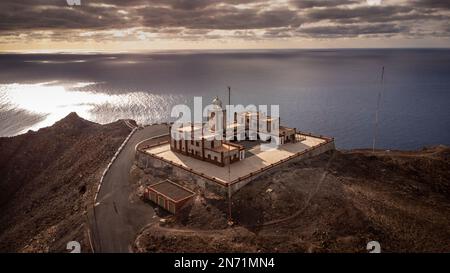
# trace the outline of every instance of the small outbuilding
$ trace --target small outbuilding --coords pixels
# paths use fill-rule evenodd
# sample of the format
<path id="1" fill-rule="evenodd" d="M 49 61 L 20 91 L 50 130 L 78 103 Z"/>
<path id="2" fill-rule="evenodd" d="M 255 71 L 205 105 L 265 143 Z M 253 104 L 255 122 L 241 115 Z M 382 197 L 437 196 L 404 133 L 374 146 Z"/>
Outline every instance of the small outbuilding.
<path id="1" fill-rule="evenodd" d="M 175 214 L 188 204 L 196 193 L 191 190 L 167 179 L 161 182 L 148 186 L 144 191 L 144 197 L 150 200 L 159 206 L 172 213 Z"/>

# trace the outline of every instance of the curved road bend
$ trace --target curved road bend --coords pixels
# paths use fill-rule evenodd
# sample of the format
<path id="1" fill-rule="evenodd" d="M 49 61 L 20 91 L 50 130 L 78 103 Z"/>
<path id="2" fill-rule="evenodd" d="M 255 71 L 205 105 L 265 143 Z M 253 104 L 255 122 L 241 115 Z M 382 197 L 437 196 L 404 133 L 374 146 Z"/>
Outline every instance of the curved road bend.
<path id="1" fill-rule="evenodd" d="M 146 225 L 158 218 L 153 218 L 154 212 L 151 206 L 142 202 L 130 202 L 131 190 L 129 179 L 129 172 L 133 164 L 135 156 L 135 145 L 145 139 L 163 134 L 168 133 L 168 125 L 152 125 L 136 131 L 112 165 L 104 180 L 97 198 L 97 204 L 94 208 L 93 218 L 91 222 L 92 239 L 94 246 L 96 252 L 131 252 L 131 246 L 135 237 L 137 232 Z"/>

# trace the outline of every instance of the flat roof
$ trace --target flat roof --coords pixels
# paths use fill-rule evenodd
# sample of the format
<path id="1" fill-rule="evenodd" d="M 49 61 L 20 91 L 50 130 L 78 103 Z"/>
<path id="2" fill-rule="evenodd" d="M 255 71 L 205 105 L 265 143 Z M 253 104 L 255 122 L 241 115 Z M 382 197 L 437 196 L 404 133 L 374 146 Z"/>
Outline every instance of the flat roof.
<path id="1" fill-rule="evenodd" d="M 243 123 L 233 122 L 235 123 L 228 124 L 227 123 L 226 128 L 231 128 L 244 127 L 245 124 Z"/>
<path id="2" fill-rule="evenodd" d="M 209 148 L 209 150 L 212 150 L 218 152 L 226 152 L 230 151 L 239 150 L 239 147 L 230 145 L 226 143 L 222 143 L 222 145 L 213 148 Z"/>
<path id="3" fill-rule="evenodd" d="M 194 130 L 194 131 L 203 129 L 202 125 L 196 124 L 195 125 L 191 126 L 193 125 L 185 125 L 187 126 L 177 128 L 178 131 L 181 132 L 190 132 Z"/>
<path id="4" fill-rule="evenodd" d="M 259 114 L 259 112 L 245 112 L 241 113 L 241 114 L 249 116 L 258 116 Z"/>
<path id="5" fill-rule="evenodd" d="M 257 145 L 246 152 L 252 155 L 230 165 L 230 174 L 227 167 L 222 167 L 188 156 L 175 152 L 170 149 L 170 144 L 164 144 L 144 150 L 147 153 L 155 155 L 182 166 L 187 169 L 192 169 L 214 178 L 219 181 L 225 183 L 229 183 L 240 177 L 247 175 L 252 172 L 256 172 L 262 168 L 278 162 L 306 149 L 313 148 L 327 141 L 321 138 L 302 134 L 297 134 L 298 137 L 304 139 L 303 141 L 295 143 L 288 143 L 281 145 L 276 149 L 268 150 L 262 150 L 260 145 Z"/>
<path id="6" fill-rule="evenodd" d="M 274 118 L 270 116 L 265 116 L 267 117 L 261 117 L 260 120 L 262 121 L 267 120 L 265 121 L 270 121 L 275 120 L 280 118 Z"/>
<path id="7" fill-rule="evenodd" d="M 294 131 L 294 128 L 287 127 L 283 126 L 280 126 L 279 129 L 280 134 L 287 132 L 291 132 Z"/>
<path id="8" fill-rule="evenodd" d="M 195 193 L 180 185 L 176 183 L 169 180 L 164 180 L 164 181 L 151 185 L 148 188 L 152 189 L 157 192 L 171 199 L 176 202 L 180 201 L 186 198 L 193 196 Z"/>

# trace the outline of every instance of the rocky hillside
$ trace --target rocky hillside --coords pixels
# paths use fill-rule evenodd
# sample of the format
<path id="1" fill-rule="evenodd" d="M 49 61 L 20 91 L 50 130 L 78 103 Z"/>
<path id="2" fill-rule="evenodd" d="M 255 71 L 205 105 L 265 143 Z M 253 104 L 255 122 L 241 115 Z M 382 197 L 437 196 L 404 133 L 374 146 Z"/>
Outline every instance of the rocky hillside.
<path id="1" fill-rule="evenodd" d="M 364 252 L 368 241 L 375 240 L 381 242 L 382 252 L 450 252 L 450 147 L 438 146 L 417 151 L 380 151 L 372 152 L 367 150 L 335 151 L 301 162 L 291 163 L 265 175 L 240 190 L 232 199 L 232 217 L 235 224 L 230 228 L 227 223 L 228 202 L 211 194 L 199 194 L 193 205 L 177 218 L 169 217 L 164 225 L 151 225 L 138 235 L 134 251 L 142 252 Z M 94 193 L 101 174 L 115 152 L 130 131 L 123 121 L 102 125 L 89 122 L 72 113 L 52 126 L 10 138 L 0 138 L 0 252 L 64 252 L 68 241 L 78 240 L 86 251 L 90 249 L 86 228 Z"/>
<path id="2" fill-rule="evenodd" d="M 335 151 L 324 154 L 306 161 L 293 163 L 257 179 L 239 191 L 232 199 L 232 217 L 235 225 L 230 228 L 227 224 L 227 201 L 207 196 L 197 196 L 193 206 L 176 218 L 168 219 L 164 225 L 151 225 L 139 235 L 136 241 L 135 250 L 141 252 L 366 252 L 366 244 L 373 240 L 380 242 L 383 252 L 450 252 L 450 147 L 440 146 L 416 151 L 373 151 L 367 150 Z"/>
<path id="3" fill-rule="evenodd" d="M 89 249 L 85 226 L 88 210 L 92 205 L 93 195 L 102 172 L 117 149 L 131 130 L 121 120 L 107 125 L 100 125 L 83 119 L 72 113 L 50 127 L 44 128 L 36 132 L 30 131 L 25 134 L 8 138 L 0 138 L 0 252 L 33 252 L 64 251 L 68 241 L 79 240 L 82 244 L 84 249 Z"/>

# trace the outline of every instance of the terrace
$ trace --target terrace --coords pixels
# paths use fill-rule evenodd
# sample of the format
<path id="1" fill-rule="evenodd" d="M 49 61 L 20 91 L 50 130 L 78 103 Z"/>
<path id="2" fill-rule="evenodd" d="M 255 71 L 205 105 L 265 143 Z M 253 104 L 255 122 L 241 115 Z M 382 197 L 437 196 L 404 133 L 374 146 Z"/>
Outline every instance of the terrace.
<path id="1" fill-rule="evenodd" d="M 225 168 L 178 153 L 174 152 L 170 149 L 170 144 L 166 142 L 159 145 L 143 149 L 143 152 L 157 158 L 181 168 L 191 171 L 218 182 L 223 185 L 241 180 L 242 178 L 268 169 L 276 165 L 285 161 L 310 152 L 319 147 L 327 143 L 332 140 L 322 137 L 314 136 L 306 134 L 298 134 L 297 137 L 302 139 L 302 141 L 291 143 L 287 143 L 280 146 L 276 149 L 266 150 L 261 150 L 261 143 L 257 144 L 249 149 L 247 153 L 249 157 L 234 163 Z M 220 147 L 227 150 L 229 147 Z"/>

